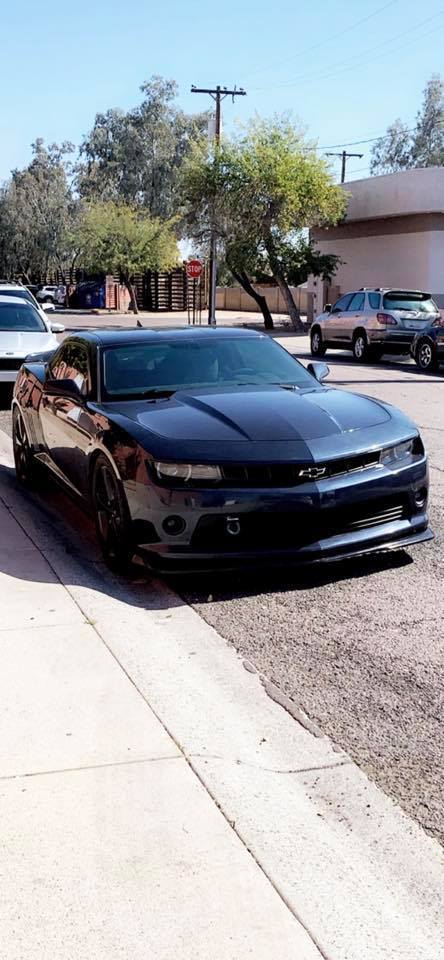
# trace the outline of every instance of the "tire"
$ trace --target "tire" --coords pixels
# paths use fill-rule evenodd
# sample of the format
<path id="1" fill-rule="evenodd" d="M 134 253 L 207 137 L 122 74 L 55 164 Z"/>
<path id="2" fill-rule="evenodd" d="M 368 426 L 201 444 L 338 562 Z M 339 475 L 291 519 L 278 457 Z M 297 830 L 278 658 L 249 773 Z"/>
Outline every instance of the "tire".
<path id="1" fill-rule="evenodd" d="M 16 474 L 19 483 L 29 488 L 37 486 L 38 474 L 37 465 L 34 456 L 28 437 L 22 413 L 15 405 L 12 416 L 13 444 L 13 451 Z"/>
<path id="2" fill-rule="evenodd" d="M 50 303 L 54 304 L 54 298 L 50 296 L 45 296 L 42 301 L 44 303 Z"/>
<path id="3" fill-rule="evenodd" d="M 369 358 L 369 347 L 366 333 L 362 330 L 359 330 L 354 333 L 352 350 L 354 359 L 358 362 L 366 362 Z"/>
<path id="4" fill-rule="evenodd" d="M 97 539 L 105 561 L 110 568 L 117 572 L 129 572 L 134 551 L 131 535 L 131 521 L 128 505 L 121 481 L 116 475 L 107 457 L 100 453 L 93 466 L 91 485 L 91 500 L 93 508 Z"/>
<path id="5" fill-rule="evenodd" d="M 418 342 L 415 353 L 415 361 L 419 369 L 423 372 L 434 371 L 438 370 L 439 364 L 435 354 L 433 343 L 428 339 L 424 338 Z"/>
<path id="6" fill-rule="evenodd" d="M 310 341 L 311 355 L 317 358 L 321 358 L 325 356 L 327 349 L 323 342 L 322 334 L 319 328 L 317 326 L 311 333 Z"/>

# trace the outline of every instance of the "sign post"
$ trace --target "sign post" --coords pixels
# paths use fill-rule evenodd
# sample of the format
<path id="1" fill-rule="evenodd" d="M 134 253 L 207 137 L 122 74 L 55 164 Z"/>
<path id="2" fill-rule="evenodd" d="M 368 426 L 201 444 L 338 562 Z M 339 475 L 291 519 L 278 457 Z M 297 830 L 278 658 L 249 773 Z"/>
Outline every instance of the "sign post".
<path id="1" fill-rule="evenodd" d="M 188 281 L 191 281 L 192 285 L 192 320 L 193 326 L 196 322 L 197 314 L 199 314 L 199 324 L 200 322 L 200 305 L 201 301 L 200 294 L 200 286 L 203 269 L 203 265 L 201 261 L 197 259 L 191 259 L 186 264 L 186 272 Z M 188 323 L 190 323 L 190 309 L 189 298 L 188 301 Z"/>

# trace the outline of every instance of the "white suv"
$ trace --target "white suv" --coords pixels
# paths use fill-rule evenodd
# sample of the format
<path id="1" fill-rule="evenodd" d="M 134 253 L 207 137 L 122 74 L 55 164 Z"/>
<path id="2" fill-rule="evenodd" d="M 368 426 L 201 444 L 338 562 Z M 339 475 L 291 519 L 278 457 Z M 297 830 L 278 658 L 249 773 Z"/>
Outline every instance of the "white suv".
<path id="1" fill-rule="evenodd" d="M 429 294 L 419 291 L 375 288 L 371 289 L 362 288 L 342 296 L 332 307 L 327 304 L 323 313 L 317 317 L 311 328 L 311 352 L 314 357 L 323 357 L 328 349 L 350 349 L 357 361 L 378 360 L 385 354 L 409 354 L 413 339 L 419 332 L 423 332 L 440 320 L 440 311 Z"/>

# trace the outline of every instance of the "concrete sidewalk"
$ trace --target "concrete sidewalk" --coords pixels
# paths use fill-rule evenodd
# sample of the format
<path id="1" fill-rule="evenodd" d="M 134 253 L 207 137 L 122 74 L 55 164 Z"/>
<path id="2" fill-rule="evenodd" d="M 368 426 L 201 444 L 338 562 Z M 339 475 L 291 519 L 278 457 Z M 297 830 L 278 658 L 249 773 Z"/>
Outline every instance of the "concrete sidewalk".
<path id="1" fill-rule="evenodd" d="M 24 495 L 14 484 L 9 439 L 0 433 L 0 789 L 1 857 L 0 954 L 11 960 L 143 960 L 220 960 L 389 960 L 439 960 L 442 956 L 444 867 L 441 849 L 362 775 L 349 759 L 309 724 L 294 704 L 278 705 L 279 693 L 239 659 L 220 637 L 164 585 L 144 580 L 137 584 L 114 578 L 100 563 L 88 526 L 53 511 L 51 498 Z"/>
<path id="2" fill-rule="evenodd" d="M 4 504 L 0 500 L 0 643 L 2 668 L 0 674 L 1 745 L 0 756 L 0 816 L 2 843 L 0 926 L 1 955 L 9 960 L 144 958 L 272 958 L 318 959 L 320 954 L 214 803 L 182 752 L 54 572 Z"/>

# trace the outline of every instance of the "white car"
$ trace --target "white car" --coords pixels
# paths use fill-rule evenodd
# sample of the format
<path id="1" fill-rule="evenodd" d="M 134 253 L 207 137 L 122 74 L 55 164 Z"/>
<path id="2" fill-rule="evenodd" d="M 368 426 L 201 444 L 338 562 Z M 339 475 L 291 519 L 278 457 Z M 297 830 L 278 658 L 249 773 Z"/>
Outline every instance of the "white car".
<path id="1" fill-rule="evenodd" d="M 47 318 L 46 314 L 54 311 L 54 303 L 50 302 L 46 302 L 43 304 L 39 304 L 33 294 L 24 286 L 18 283 L 6 282 L 0 282 L 0 296 L 16 297 L 27 300 L 30 303 L 37 309 L 45 323 L 47 322 Z M 57 332 L 62 332 L 61 330 Z"/>
<path id="2" fill-rule="evenodd" d="M 55 334 L 64 330 L 64 325 L 51 323 L 42 311 L 37 308 L 27 298 L 14 296 L 7 296 L 0 293 L 0 383 L 15 383 L 17 373 L 25 358 L 31 354 L 55 350 L 60 345 Z"/>
<path id="3" fill-rule="evenodd" d="M 37 291 L 36 296 L 37 300 L 42 303 L 50 303 L 54 304 L 56 301 L 56 297 L 58 286 L 54 285 L 44 285 L 41 289 Z"/>

